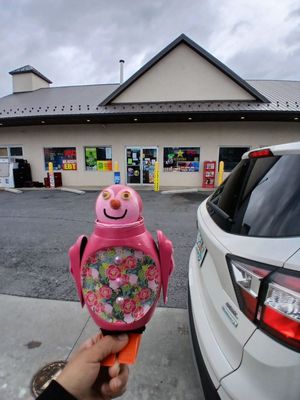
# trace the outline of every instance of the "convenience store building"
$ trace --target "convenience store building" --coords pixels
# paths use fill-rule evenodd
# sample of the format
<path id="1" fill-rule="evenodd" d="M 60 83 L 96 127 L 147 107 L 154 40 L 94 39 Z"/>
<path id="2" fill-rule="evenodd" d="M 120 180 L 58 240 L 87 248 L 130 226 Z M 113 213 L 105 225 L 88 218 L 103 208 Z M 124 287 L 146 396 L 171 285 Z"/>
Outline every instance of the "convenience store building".
<path id="1" fill-rule="evenodd" d="M 116 160 L 119 165 L 122 183 L 138 185 L 153 184 L 154 161 L 160 161 L 161 186 L 188 187 L 201 187 L 204 161 L 225 161 L 225 172 L 229 173 L 239 160 L 242 154 L 249 148 L 300 140 L 300 85 L 300 81 L 244 80 L 185 35 L 181 35 L 158 54 L 124 83 L 57 87 L 50 87 L 51 81 L 29 65 L 10 72 L 13 80 L 13 93 L 0 99 L 0 160 L 9 157 L 26 159 L 30 163 L 33 180 L 43 182 L 47 172 L 49 160 L 53 162 L 55 171 L 61 171 L 64 186 L 105 186 L 113 183 L 113 165 Z"/>

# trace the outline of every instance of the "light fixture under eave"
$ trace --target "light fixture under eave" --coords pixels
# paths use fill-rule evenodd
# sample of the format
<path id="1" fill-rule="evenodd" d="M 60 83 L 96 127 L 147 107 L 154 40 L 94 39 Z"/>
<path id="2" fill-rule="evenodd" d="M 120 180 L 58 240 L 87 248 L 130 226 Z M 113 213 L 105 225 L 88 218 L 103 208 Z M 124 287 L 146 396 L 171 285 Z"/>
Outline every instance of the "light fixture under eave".
<path id="1" fill-rule="evenodd" d="M 243 120 L 245 119 L 245 116 L 241 116 L 240 119 Z"/>
<path id="2" fill-rule="evenodd" d="M 3 123 L 0 123 L 0 126 L 3 126 Z"/>
<path id="3" fill-rule="evenodd" d="M 139 120 L 136 118 L 134 118 L 134 122 L 137 122 Z"/>
<path id="4" fill-rule="evenodd" d="M 294 120 L 297 121 L 300 119 L 298 117 L 294 117 Z"/>
<path id="5" fill-rule="evenodd" d="M 45 124 L 45 121 L 41 121 L 41 124 Z"/>
<path id="6" fill-rule="evenodd" d="M 92 121 L 89 119 L 87 119 L 86 122 L 88 122 L 88 123 Z"/>
<path id="7" fill-rule="evenodd" d="M 189 117 L 188 120 L 191 121 L 192 119 L 192 117 Z"/>

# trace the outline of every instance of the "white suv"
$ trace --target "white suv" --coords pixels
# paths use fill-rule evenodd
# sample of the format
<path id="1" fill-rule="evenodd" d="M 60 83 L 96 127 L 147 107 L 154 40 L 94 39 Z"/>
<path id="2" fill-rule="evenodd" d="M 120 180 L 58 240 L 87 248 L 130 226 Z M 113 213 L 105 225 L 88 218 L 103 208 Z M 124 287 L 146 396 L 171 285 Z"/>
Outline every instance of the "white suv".
<path id="1" fill-rule="evenodd" d="M 194 351 L 198 365 L 206 399 L 259 400 L 300 400 L 300 142 L 253 150 L 247 153 L 225 181 L 198 209 L 198 232 L 197 241 L 191 253 L 189 267 L 189 306 L 190 322 Z"/>

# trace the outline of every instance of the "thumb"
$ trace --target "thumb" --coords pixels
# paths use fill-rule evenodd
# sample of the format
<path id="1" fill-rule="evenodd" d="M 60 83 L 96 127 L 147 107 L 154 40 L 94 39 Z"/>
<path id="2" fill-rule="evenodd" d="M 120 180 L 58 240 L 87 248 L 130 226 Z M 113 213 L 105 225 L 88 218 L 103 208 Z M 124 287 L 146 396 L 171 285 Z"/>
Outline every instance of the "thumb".
<path id="1" fill-rule="evenodd" d="M 117 336 L 112 336 L 108 335 L 104 337 L 100 340 L 96 342 L 93 346 L 86 350 L 85 357 L 87 362 L 100 362 L 104 359 L 111 354 L 115 354 L 122 350 L 127 344 L 129 339 L 127 334 L 121 334 Z"/>

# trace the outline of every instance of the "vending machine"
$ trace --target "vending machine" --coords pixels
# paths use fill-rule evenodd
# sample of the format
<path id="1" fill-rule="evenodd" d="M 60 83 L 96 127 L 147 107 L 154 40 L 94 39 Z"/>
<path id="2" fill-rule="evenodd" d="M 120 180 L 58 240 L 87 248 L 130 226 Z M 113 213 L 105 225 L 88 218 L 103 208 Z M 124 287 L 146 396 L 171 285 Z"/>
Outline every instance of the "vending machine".
<path id="1" fill-rule="evenodd" d="M 216 169 L 216 161 L 204 161 L 203 166 L 203 178 L 202 187 L 205 188 L 211 188 L 213 189 L 215 185 Z"/>
<path id="2" fill-rule="evenodd" d="M 13 175 L 14 168 L 18 165 L 14 162 L 15 161 L 8 158 L 4 158 L 0 159 L 0 188 L 13 188 L 15 187 L 14 178 L 14 173 Z"/>

